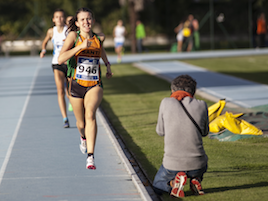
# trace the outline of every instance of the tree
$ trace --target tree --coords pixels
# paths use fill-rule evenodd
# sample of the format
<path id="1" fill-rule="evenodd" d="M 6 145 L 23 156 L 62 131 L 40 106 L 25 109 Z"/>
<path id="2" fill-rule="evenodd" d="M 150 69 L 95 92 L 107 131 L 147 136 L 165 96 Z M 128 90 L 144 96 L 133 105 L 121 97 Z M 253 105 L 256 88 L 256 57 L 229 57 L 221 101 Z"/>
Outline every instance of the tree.
<path id="1" fill-rule="evenodd" d="M 136 53 L 136 22 L 138 18 L 138 12 L 143 10 L 144 8 L 144 1 L 146 0 L 119 0 L 119 4 L 122 6 L 126 6 L 127 3 L 129 17 L 130 25 L 131 35 L 130 40 L 131 38 L 131 51 L 132 53 Z"/>
<path id="2" fill-rule="evenodd" d="M 132 53 L 136 53 L 136 37 L 135 32 L 137 15 L 135 9 L 135 4 L 133 0 L 129 0 L 128 5 L 129 15 L 131 31 L 131 51 Z"/>
<path id="3" fill-rule="evenodd" d="M 130 36 L 131 42 L 131 50 L 134 54 L 136 50 L 135 34 L 136 20 L 139 19 L 145 24 L 147 36 L 152 36 L 161 35 L 168 36 L 171 41 L 176 39 L 174 31 L 174 27 L 182 20 L 191 13 L 203 24 L 200 30 L 200 35 L 209 37 L 210 29 L 209 24 L 209 20 L 203 20 L 209 11 L 209 0 L 143 0 L 79 0 L 75 1 L 71 0 L 5 0 L 0 1 L 0 32 L 4 34 L 7 40 L 12 40 L 17 39 L 19 35 L 24 38 L 34 38 L 43 39 L 47 29 L 53 26 L 52 18 L 54 10 L 58 8 L 62 8 L 66 11 L 67 15 L 74 15 L 77 9 L 81 7 L 87 7 L 93 10 L 95 15 L 96 23 L 100 27 L 104 27 L 103 31 L 107 37 L 112 37 L 113 28 L 116 24 L 117 20 L 121 18 L 124 22 Z M 225 21 L 221 23 L 227 30 L 229 35 L 242 39 L 241 35 L 247 36 L 249 30 L 248 19 L 248 2 L 252 2 L 252 21 L 255 22 L 258 14 L 263 11 L 268 15 L 268 0 L 214 0 L 214 14 L 215 18 L 223 13 L 225 17 Z M 215 38 L 225 38 L 222 30 L 215 23 Z M 35 15 L 39 19 L 33 23 L 32 20 Z M 29 26 L 24 35 L 21 33 Z"/>

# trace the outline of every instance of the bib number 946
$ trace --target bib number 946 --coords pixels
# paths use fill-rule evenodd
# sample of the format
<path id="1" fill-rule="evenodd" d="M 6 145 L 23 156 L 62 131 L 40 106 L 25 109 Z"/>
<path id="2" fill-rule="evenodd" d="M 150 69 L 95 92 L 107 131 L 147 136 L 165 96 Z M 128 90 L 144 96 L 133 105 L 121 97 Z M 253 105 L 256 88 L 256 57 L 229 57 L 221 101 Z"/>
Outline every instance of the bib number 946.
<path id="1" fill-rule="evenodd" d="M 77 60 L 76 75 L 75 74 L 76 79 L 77 79 L 89 81 L 98 81 L 99 79 L 99 58 L 80 57 L 79 57 L 78 58 Z"/>
<path id="2" fill-rule="evenodd" d="M 79 72 L 80 73 L 87 72 L 89 74 L 96 74 L 97 72 L 97 70 L 98 66 L 90 66 L 86 68 L 84 67 L 86 66 L 80 65 L 78 66 Z"/>

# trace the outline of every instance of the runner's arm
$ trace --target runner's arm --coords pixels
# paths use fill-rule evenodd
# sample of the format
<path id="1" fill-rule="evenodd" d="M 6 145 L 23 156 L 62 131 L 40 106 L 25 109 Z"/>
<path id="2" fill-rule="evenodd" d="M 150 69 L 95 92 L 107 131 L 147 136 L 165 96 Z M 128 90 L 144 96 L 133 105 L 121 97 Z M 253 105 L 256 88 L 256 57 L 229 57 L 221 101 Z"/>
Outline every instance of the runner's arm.
<path id="1" fill-rule="evenodd" d="M 106 76 L 108 79 L 112 77 L 113 74 L 111 70 L 111 66 L 108 60 L 106 52 L 102 44 L 101 51 L 101 57 L 107 68 L 107 71 Z"/>
<path id="2" fill-rule="evenodd" d="M 53 34 L 53 28 L 49 28 L 51 29 L 48 29 L 46 36 L 43 41 L 42 44 L 42 49 L 40 53 L 40 58 L 43 58 L 45 56 L 46 50 L 46 46 L 49 40 L 52 38 Z"/>
<path id="3" fill-rule="evenodd" d="M 90 46 L 90 42 L 89 44 L 88 40 L 84 40 L 81 45 L 76 46 L 73 48 L 72 48 L 75 42 L 77 35 L 77 33 L 75 32 L 70 32 L 67 37 L 62 48 L 60 52 L 60 54 L 58 58 L 58 63 L 61 64 L 65 62 L 78 52 L 79 50 L 84 49 Z"/>
<path id="4" fill-rule="evenodd" d="M 107 68 L 107 71 L 106 76 L 108 79 L 111 78 L 113 74 L 111 70 L 111 66 L 108 60 L 105 49 L 104 49 L 102 45 L 101 56 L 101 57 L 105 64 Z"/>
<path id="5" fill-rule="evenodd" d="M 112 77 L 113 73 L 112 74 L 111 69 L 110 65 L 111 66 L 108 60 L 106 52 L 102 44 L 101 49 L 101 57 L 107 68 L 107 71 L 106 76 L 108 79 Z M 98 35 L 102 43 L 103 43 L 105 39 L 105 35 L 102 33 L 98 33 Z"/>
<path id="6" fill-rule="evenodd" d="M 109 65 L 110 67 L 110 64 L 107 57 L 105 49 L 104 49 L 102 45 L 101 50 L 101 57 L 106 66 Z"/>

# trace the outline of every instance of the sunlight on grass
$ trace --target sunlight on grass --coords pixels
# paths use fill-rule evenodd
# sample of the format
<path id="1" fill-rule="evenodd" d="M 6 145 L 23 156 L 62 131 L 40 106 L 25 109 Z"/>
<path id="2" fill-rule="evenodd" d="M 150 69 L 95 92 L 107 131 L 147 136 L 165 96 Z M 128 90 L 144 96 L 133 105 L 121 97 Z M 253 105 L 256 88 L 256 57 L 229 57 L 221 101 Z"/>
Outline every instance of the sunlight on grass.
<path id="1" fill-rule="evenodd" d="M 115 130 L 123 139 L 126 145 L 140 163 L 151 181 L 152 181 L 162 161 L 164 144 L 163 137 L 158 136 L 155 131 L 157 120 L 159 106 L 162 98 L 170 96 L 170 84 L 163 80 L 148 74 L 136 68 L 129 64 L 112 65 L 112 70 L 114 74 L 113 78 L 109 80 L 103 78 L 104 86 L 104 98 L 101 106 L 104 110 Z M 189 187 L 189 181 L 185 187 L 185 192 L 186 196 L 183 200 L 222 200 L 261 200 L 268 195 L 268 154 L 267 150 L 268 144 L 268 139 L 264 138 L 256 138 L 240 140 L 235 142 L 220 142 L 217 140 L 212 140 L 206 137 L 204 140 L 204 147 L 209 158 L 208 171 L 204 176 L 203 187 L 207 194 L 204 196 L 192 196 Z M 215 58 L 214 64 L 204 61 L 201 65 L 211 65 L 211 69 L 216 70 L 224 71 L 238 75 L 239 69 L 245 64 L 232 64 L 230 60 L 235 60 L 235 58 L 230 59 L 225 59 L 229 66 L 239 66 L 236 70 L 232 69 L 220 68 L 214 69 L 215 64 L 223 63 L 224 59 L 217 62 Z M 250 59 L 245 63 L 259 62 L 265 64 L 265 61 L 261 62 L 258 56 L 256 60 Z M 256 67 L 256 72 L 267 72 L 267 70 Z M 163 200 L 170 200 L 169 196 L 164 196 Z M 247 69 L 244 74 L 255 71 Z M 196 65 L 198 64 L 197 60 L 193 60 Z M 209 106 L 213 102 L 208 102 Z M 243 58 L 240 61 L 244 63 Z"/>
<path id="2" fill-rule="evenodd" d="M 267 55 L 261 55 L 257 56 L 251 56 L 239 57 L 219 58 L 199 59 L 187 60 L 183 60 L 183 63 L 184 62 L 208 69 L 209 70 L 216 72 L 222 73 L 233 76 L 238 77 L 249 80 L 264 84 L 268 84 L 268 67 L 267 69 L 268 64 Z"/>

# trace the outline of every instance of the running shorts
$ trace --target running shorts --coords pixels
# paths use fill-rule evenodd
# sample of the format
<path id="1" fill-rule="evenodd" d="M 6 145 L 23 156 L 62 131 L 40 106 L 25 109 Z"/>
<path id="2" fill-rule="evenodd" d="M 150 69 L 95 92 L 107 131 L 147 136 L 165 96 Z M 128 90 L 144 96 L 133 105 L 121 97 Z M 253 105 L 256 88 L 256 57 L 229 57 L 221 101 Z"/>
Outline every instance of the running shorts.
<path id="1" fill-rule="evenodd" d="M 55 69 L 56 69 L 63 72 L 65 74 L 65 78 L 67 75 L 67 69 L 68 69 L 66 64 L 60 64 L 62 65 L 56 64 L 52 64 L 53 73 Z"/>
<path id="2" fill-rule="evenodd" d="M 122 42 L 115 42 L 115 48 L 122 46 L 123 46 L 124 43 Z"/>
<path id="3" fill-rule="evenodd" d="M 103 86 L 102 82 L 99 83 L 93 86 L 87 87 L 82 86 L 77 83 L 76 80 L 72 79 L 71 78 L 70 85 L 70 95 L 73 97 L 79 98 L 83 98 L 83 100 L 85 96 L 88 91 L 92 88 L 96 86 L 99 86 L 103 88 Z"/>

